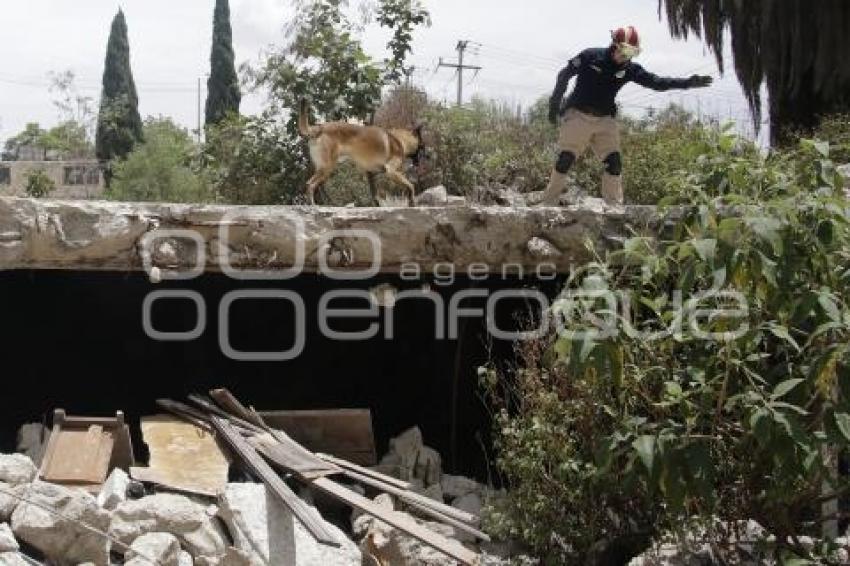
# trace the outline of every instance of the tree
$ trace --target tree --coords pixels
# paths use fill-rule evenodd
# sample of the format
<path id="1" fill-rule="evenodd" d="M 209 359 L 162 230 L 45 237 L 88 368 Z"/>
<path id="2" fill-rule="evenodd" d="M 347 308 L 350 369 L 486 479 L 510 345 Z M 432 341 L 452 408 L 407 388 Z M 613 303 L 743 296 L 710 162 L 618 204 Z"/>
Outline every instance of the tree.
<path id="1" fill-rule="evenodd" d="M 144 127 L 144 142 L 136 146 L 126 158 L 115 162 L 109 195 L 112 199 L 127 201 L 191 202 L 206 201 L 206 185 L 193 167 L 196 162 L 197 149 L 188 132 L 174 123 L 170 118 L 147 118 Z"/>
<path id="2" fill-rule="evenodd" d="M 42 169 L 35 169 L 27 173 L 26 178 L 25 191 L 28 196 L 32 198 L 43 198 L 48 196 L 56 187 L 54 182 L 46 172 Z"/>
<path id="3" fill-rule="evenodd" d="M 217 0 L 214 13 L 212 50 L 211 55 L 211 72 L 208 82 L 208 95 L 206 103 L 206 124 L 217 124 L 230 113 L 238 113 L 241 100 L 241 96 L 238 79 L 234 64 L 235 57 L 232 42 L 232 32 L 230 20 L 229 0 Z"/>
<path id="4" fill-rule="evenodd" d="M 59 113 L 60 124 L 53 128 L 48 132 L 51 148 L 60 151 L 65 159 L 93 158 L 94 152 L 95 114 L 93 108 L 93 98 L 80 94 L 75 84 L 75 74 L 70 69 L 62 72 L 50 74 L 50 91 L 55 97 L 53 102 Z"/>
<path id="5" fill-rule="evenodd" d="M 96 156 L 103 161 L 110 161 L 117 157 L 123 157 L 130 153 L 136 143 L 143 140 L 142 122 L 138 110 L 138 97 L 131 69 L 129 43 L 126 21 L 123 13 L 120 9 L 113 21 L 108 43 L 103 78 L 103 87 L 97 126 L 96 143 Z"/>
<path id="6" fill-rule="evenodd" d="M 392 54 L 382 63 L 375 62 L 365 51 L 358 37 L 360 29 L 346 16 L 347 0 L 301 0 L 290 32 L 293 38 L 289 46 L 270 54 L 259 70 L 248 70 L 255 86 L 270 90 L 272 113 L 280 114 L 286 109 L 295 109 L 302 98 L 310 99 L 312 109 L 325 120 L 342 120 L 349 119 L 368 120 L 379 104 L 384 86 L 398 84 L 406 69 L 404 62 L 411 51 L 412 31 L 416 26 L 429 23 L 428 13 L 418 0 L 379 0 L 376 13 L 378 23 L 393 30 L 393 35 L 387 46 Z M 287 123 L 290 131 L 296 133 L 295 112 Z"/>
<path id="7" fill-rule="evenodd" d="M 3 160 L 18 160 L 20 157 L 20 150 L 26 147 L 39 148 L 42 154 L 41 159 L 46 158 L 47 145 L 46 141 L 48 133 L 46 130 L 42 129 L 39 123 L 28 123 L 23 131 L 5 141 Z"/>
<path id="8" fill-rule="evenodd" d="M 844 0 L 748 0 L 744 2 L 715 0 L 659 0 L 659 10 L 665 8 L 671 32 L 675 37 L 686 37 L 691 33 L 703 38 L 714 53 L 722 71 L 724 65 L 723 50 L 725 32 L 731 33 L 735 70 L 748 100 L 756 127 L 761 125 L 761 86 L 766 83 L 769 96 L 769 109 L 773 143 L 783 144 L 794 139 L 795 130 L 809 131 L 818 126 L 822 116 L 847 110 L 850 106 L 850 39 L 846 32 L 850 22 L 850 4 Z"/>

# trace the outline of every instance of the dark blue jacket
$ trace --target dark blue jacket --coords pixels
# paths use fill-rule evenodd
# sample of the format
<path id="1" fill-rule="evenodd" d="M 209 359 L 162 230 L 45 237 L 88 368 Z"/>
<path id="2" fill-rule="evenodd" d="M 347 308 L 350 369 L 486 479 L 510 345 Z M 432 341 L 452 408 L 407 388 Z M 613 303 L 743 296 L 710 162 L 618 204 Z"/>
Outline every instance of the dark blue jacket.
<path id="1" fill-rule="evenodd" d="M 640 65 L 630 61 L 618 66 L 612 58 L 611 48 L 595 48 L 585 50 L 569 62 L 568 66 L 560 71 L 555 89 L 550 101 L 550 115 L 562 114 L 569 108 L 575 108 L 588 113 L 601 116 L 617 116 L 616 95 L 627 83 L 632 82 L 657 91 L 664 91 L 672 89 L 685 89 L 693 87 L 691 79 L 660 77 L 647 71 Z M 575 88 L 562 106 L 562 99 L 570 80 L 573 76 L 578 76 Z"/>

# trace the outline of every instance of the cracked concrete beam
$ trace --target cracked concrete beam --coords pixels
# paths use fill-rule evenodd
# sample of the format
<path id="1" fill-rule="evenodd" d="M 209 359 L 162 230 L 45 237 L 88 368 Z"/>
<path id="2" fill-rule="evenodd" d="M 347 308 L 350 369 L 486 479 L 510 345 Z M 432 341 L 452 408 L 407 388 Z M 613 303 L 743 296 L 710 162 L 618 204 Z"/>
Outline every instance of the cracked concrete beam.
<path id="1" fill-rule="evenodd" d="M 143 270 L 143 258 L 161 269 L 189 269 L 202 256 L 205 271 L 218 272 L 226 268 L 283 270 L 303 259 L 303 272 L 317 272 L 325 265 L 338 270 L 364 270 L 373 264 L 374 251 L 379 251 L 379 272 L 398 272 L 404 264 L 416 264 L 426 273 L 439 264 L 453 264 L 456 271 L 483 264 L 496 271 L 509 263 L 532 269 L 544 260 L 563 272 L 573 264 L 587 259 L 586 238 L 604 248 L 635 231 L 658 228 L 661 218 L 654 207 L 630 206 L 614 209 L 601 205 L 555 208 L 469 207 L 421 208 L 325 208 L 269 206 L 258 207 L 43 200 L 0 197 L 0 269 Z"/>

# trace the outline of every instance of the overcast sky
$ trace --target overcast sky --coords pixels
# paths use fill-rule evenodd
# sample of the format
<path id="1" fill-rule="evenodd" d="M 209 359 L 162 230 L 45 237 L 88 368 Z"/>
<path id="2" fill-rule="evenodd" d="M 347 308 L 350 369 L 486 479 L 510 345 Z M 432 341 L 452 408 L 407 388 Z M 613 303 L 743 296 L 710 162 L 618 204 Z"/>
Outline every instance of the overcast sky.
<path id="1" fill-rule="evenodd" d="M 731 117 L 745 129 L 748 122 L 746 103 L 732 72 L 721 80 L 713 58 L 698 40 L 682 41 L 670 39 L 666 21 L 659 19 L 655 0 L 424 0 L 432 15 L 432 27 L 416 32 L 412 60 L 416 67 L 414 80 L 435 97 L 452 103 L 456 97 L 456 78 L 451 68 L 435 69 L 440 57 L 454 61 L 458 39 L 471 40 L 466 62 L 484 67 L 477 75 L 469 71 L 465 77 L 464 99 L 479 96 L 527 105 L 553 89 L 556 72 L 580 49 L 606 45 L 610 28 L 633 24 L 641 31 L 645 51 L 637 61 L 655 73 L 676 76 L 703 72 L 719 79 L 711 89 L 658 94 L 631 85 L 622 92 L 619 99 L 628 113 L 639 113 L 672 100 L 694 109 L 725 119 Z M 48 88 L 50 71 L 74 70 L 81 92 L 98 97 L 109 28 L 119 4 L 112 0 L 31 0 L 3 3 L 2 22 L 3 49 L 0 67 L 0 141 L 18 132 L 30 121 L 52 126 L 58 119 Z M 197 122 L 197 80 L 208 72 L 213 0 L 123 0 L 129 30 L 132 68 L 139 91 L 141 115 L 167 115 L 191 129 Z M 237 62 L 257 61 L 268 45 L 283 43 L 283 30 L 292 12 L 290 0 L 230 0 Z M 388 34 L 368 26 L 363 37 L 367 52 L 382 59 Z M 262 95 L 246 95 L 242 110 L 249 114 L 262 108 Z"/>

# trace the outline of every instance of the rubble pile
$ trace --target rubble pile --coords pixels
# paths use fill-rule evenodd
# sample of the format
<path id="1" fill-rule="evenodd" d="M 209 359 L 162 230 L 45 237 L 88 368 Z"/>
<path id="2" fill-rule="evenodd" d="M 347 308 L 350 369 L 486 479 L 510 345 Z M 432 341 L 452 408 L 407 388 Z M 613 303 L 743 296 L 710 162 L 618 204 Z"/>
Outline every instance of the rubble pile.
<path id="1" fill-rule="evenodd" d="M 181 485 L 164 485 L 155 481 L 166 458 L 147 468 L 109 466 L 109 475 L 93 486 L 89 478 L 100 462 L 120 461 L 102 447 L 122 447 L 106 440 L 121 439 L 123 420 L 95 419 L 62 416 L 49 433 L 28 424 L 19 436 L 19 448 L 35 456 L 36 460 L 25 454 L 0 455 L 0 565 L 109 566 L 113 565 L 220 566 L 286 565 L 291 566 L 378 564 L 384 566 L 475 564 L 513 564 L 518 553 L 506 545 L 493 544 L 480 529 L 480 514 L 486 502 L 501 494 L 471 479 L 443 474 L 440 454 L 425 445 L 419 428 L 410 429 L 391 441 L 390 449 L 377 466 L 362 467 L 331 455 L 310 452 L 281 431 L 268 427 L 258 413 L 243 407 L 223 389 L 208 398 L 194 398 L 200 409 L 168 400 L 160 403 L 184 429 L 190 421 L 199 436 L 212 435 L 231 467 L 230 479 L 212 494 L 193 487 L 193 476 L 209 482 L 209 476 L 186 474 Z M 337 508 L 351 508 L 351 521 L 328 522 L 322 515 L 331 499 Z M 162 415 L 156 417 L 158 434 L 180 432 Z M 194 446 L 171 442 L 171 449 L 210 450 L 201 443 Z M 58 459 L 64 453 L 67 459 L 80 458 L 76 467 Z M 88 427 L 81 433 L 71 425 L 85 421 Z M 79 447 L 74 451 L 63 451 L 63 446 Z"/>

